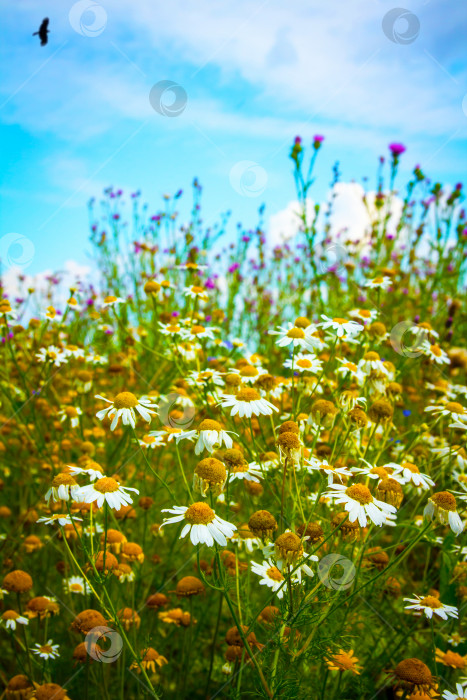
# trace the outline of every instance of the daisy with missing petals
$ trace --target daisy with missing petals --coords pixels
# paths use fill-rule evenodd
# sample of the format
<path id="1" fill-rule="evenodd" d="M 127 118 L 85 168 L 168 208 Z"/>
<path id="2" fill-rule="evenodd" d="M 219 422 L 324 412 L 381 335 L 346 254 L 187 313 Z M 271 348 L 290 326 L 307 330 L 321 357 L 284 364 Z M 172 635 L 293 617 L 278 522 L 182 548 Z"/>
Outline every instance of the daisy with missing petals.
<path id="1" fill-rule="evenodd" d="M 351 337 L 359 334 L 364 328 L 364 326 L 352 320 L 337 317 L 332 319 L 322 314 L 321 317 L 324 320 L 318 325 L 325 330 L 330 329 L 336 333 L 338 338 L 342 338 L 347 335 Z"/>
<path id="2" fill-rule="evenodd" d="M 57 414 L 60 418 L 62 423 L 69 420 L 71 427 L 75 428 L 79 426 L 79 416 L 82 415 L 82 410 L 78 407 L 70 406 L 66 406 L 61 409 Z"/>
<path id="3" fill-rule="evenodd" d="M 57 523 L 63 527 L 66 525 L 72 525 L 74 521 L 82 521 L 82 518 L 74 517 L 73 521 L 68 514 L 51 514 L 53 515 L 40 517 L 36 522 L 39 523 L 43 523 L 47 525 L 52 525 Z"/>
<path id="4" fill-rule="evenodd" d="M 227 546 L 227 538 L 231 538 L 237 528 L 235 526 L 216 515 L 213 509 L 203 502 L 197 502 L 188 507 L 182 506 L 175 506 L 171 509 L 163 509 L 163 512 L 171 513 L 174 517 L 165 518 L 161 527 L 171 523 L 184 522 L 185 524 L 180 534 L 180 538 L 184 538 L 189 532 L 191 542 L 195 545 L 203 543 L 210 547 L 214 546 L 214 541 L 223 546 Z"/>
<path id="5" fill-rule="evenodd" d="M 76 493 L 74 498 L 76 502 L 92 503 L 96 502 L 98 508 L 101 508 L 105 501 L 111 509 L 120 510 L 122 505 L 127 506 L 133 502 L 131 496 L 126 492 L 132 491 L 139 495 L 138 489 L 121 486 L 118 481 L 110 477 L 101 477 L 93 483 L 80 488 L 78 493 Z"/>
<path id="6" fill-rule="evenodd" d="M 29 625 L 29 619 L 21 615 L 17 612 L 13 610 L 7 610 L 1 614 L 1 619 L 0 617 L 2 623 L 5 624 L 6 629 L 10 629 L 13 631 L 15 631 L 18 624 L 25 625 Z"/>
<path id="7" fill-rule="evenodd" d="M 420 613 L 424 613 L 428 619 L 432 619 L 434 614 L 445 620 L 449 617 L 458 618 L 458 611 L 456 607 L 443 604 L 437 597 L 430 595 L 424 597 L 416 595 L 414 598 L 404 598 L 405 601 L 411 604 L 404 607 L 405 609 L 414 610 Z"/>
<path id="8" fill-rule="evenodd" d="M 133 393 L 125 391 L 117 394 L 113 402 L 100 395 L 96 395 L 97 398 L 105 401 L 111 405 L 99 411 L 96 415 L 98 419 L 102 421 L 107 417 L 113 419 L 110 427 L 112 431 L 116 428 L 121 417 L 123 425 L 131 425 L 135 430 L 136 424 L 136 418 L 135 409 L 145 421 L 150 423 L 152 415 L 156 413 L 153 409 L 159 407 L 147 398 L 138 399 Z"/>
<path id="9" fill-rule="evenodd" d="M 280 410 L 266 399 L 262 398 L 260 394 L 254 388 L 243 388 L 234 395 L 229 395 L 223 394 L 220 404 L 222 407 L 231 408 L 230 416 L 240 415 L 238 417 L 247 417 L 263 415 L 270 415 L 275 411 Z"/>
<path id="10" fill-rule="evenodd" d="M 240 462 L 232 464 L 228 481 L 230 483 L 236 480 L 244 480 L 259 483 L 260 479 L 263 478 L 263 474 L 259 465 L 255 462 L 248 463 L 244 460 Z"/>
<path id="11" fill-rule="evenodd" d="M 319 373 L 322 368 L 322 362 L 316 356 L 308 354 L 298 353 L 293 359 L 289 358 L 285 361 L 283 366 L 288 369 L 292 369 L 299 372 L 306 372 Z"/>
<path id="12" fill-rule="evenodd" d="M 313 457 L 309 460 L 305 460 L 304 464 L 309 471 L 317 470 L 328 476 L 328 487 L 335 481 L 341 484 L 345 482 L 348 478 L 353 476 L 353 472 L 349 471 L 344 467 L 335 467 L 332 465 L 328 464 L 327 460 L 321 460 Z"/>
<path id="13" fill-rule="evenodd" d="M 231 449 L 233 445 L 232 439 L 228 433 L 218 421 L 210 419 L 205 419 L 200 424 L 197 430 L 186 431 L 176 436 L 177 443 L 182 439 L 190 439 L 199 436 L 195 448 L 195 454 L 199 455 L 205 450 L 212 454 L 215 445 L 221 447 L 223 443 L 227 449 Z"/>
<path id="14" fill-rule="evenodd" d="M 73 476 L 83 474 L 85 474 L 89 477 L 90 481 L 94 481 L 103 477 L 104 475 L 103 470 L 95 461 L 87 462 L 88 467 L 67 466 L 68 470 Z"/>
<path id="15" fill-rule="evenodd" d="M 464 530 L 464 525 L 457 511 L 457 505 L 455 497 L 450 493 L 445 491 L 435 493 L 430 496 L 424 510 L 424 517 L 431 521 L 436 516 L 440 523 L 449 525 L 457 537 Z"/>
<path id="16" fill-rule="evenodd" d="M 251 563 L 251 570 L 257 575 L 261 577 L 260 584 L 266 586 L 276 593 L 278 598 L 282 599 L 284 595 L 284 591 L 286 590 L 285 583 L 285 578 L 270 558 L 261 564 L 254 562 Z"/>
<path id="17" fill-rule="evenodd" d="M 349 522 L 354 522 L 358 519 L 359 525 L 365 528 L 368 519 L 376 525 L 380 526 L 386 523 L 388 514 L 396 513 L 396 508 L 391 505 L 375 499 L 372 495 L 368 487 L 363 484 L 357 483 L 348 487 L 341 484 L 330 484 L 331 491 L 325 492 L 324 495 L 334 499 L 336 503 L 344 505 L 345 510 L 349 513 Z"/>
<path id="18" fill-rule="evenodd" d="M 58 653 L 59 645 L 54 645 L 51 639 L 45 644 L 41 645 L 37 642 L 31 650 L 31 651 L 42 659 L 47 660 L 57 658 L 61 655 Z"/>
<path id="19" fill-rule="evenodd" d="M 457 445 L 449 445 L 449 446 L 438 448 L 432 448 L 432 452 L 440 457 L 443 463 L 448 466 L 451 460 L 459 471 L 463 472 L 467 470 L 467 453 L 464 447 Z M 454 477 L 457 478 L 455 468 Z"/>
<path id="20" fill-rule="evenodd" d="M 66 472 L 61 472 L 54 477 L 50 488 L 45 495 L 45 500 L 49 501 L 51 497 L 53 501 L 68 500 L 75 500 L 75 497 L 80 487 L 72 475 Z"/>

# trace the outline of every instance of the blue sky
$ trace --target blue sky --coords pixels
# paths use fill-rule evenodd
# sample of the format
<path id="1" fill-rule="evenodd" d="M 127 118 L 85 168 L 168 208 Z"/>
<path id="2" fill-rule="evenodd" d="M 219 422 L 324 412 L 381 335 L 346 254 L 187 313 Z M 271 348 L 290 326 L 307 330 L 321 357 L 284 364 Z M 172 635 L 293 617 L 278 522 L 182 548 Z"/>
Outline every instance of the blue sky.
<path id="1" fill-rule="evenodd" d="M 432 178 L 453 184 L 463 180 L 467 148 L 467 68 L 464 48 L 467 20 L 463 4 L 437 0 L 405 3 L 396 23 L 390 23 L 393 0 L 315 1 L 247 0 L 175 0 L 164 4 L 149 0 L 100 2 L 60 0 L 24 1 L 3 4 L 0 33 L 3 73 L 0 90 L 0 126 L 2 133 L 2 195 L 0 238 L 14 232 L 32 240 L 34 251 L 27 273 L 60 268 L 69 258 L 85 264 L 89 250 L 86 202 L 111 184 L 128 192 L 140 189 L 152 212 L 159 207 L 165 192 L 188 191 L 195 175 L 204 187 L 204 220 L 212 224 L 227 209 L 247 226 L 255 225 L 257 208 L 263 201 L 270 216 L 285 208 L 295 196 L 288 151 L 296 133 L 308 141 L 318 132 L 326 137 L 318 166 L 314 198 L 325 197 L 335 160 L 339 160 L 344 181 L 374 176 L 377 157 L 386 152 L 389 141 L 403 141 L 408 149 L 403 158 L 402 177 L 418 162 Z M 181 86 L 186 103 L 178 116 L 166 116 L 155 111 L 148 100 L 151 88 L 165 79 Z M 50 18 L 49 44 L 43 48 L 32 34 L 46 15 Z M 244 182 L 238 179 L 245 162 L 256 163 Z M 162 104 L 167 106 L 172 94 L 165 93 Z M 260 178 L 257 197 L 254 188 L 255 176 Z"/>

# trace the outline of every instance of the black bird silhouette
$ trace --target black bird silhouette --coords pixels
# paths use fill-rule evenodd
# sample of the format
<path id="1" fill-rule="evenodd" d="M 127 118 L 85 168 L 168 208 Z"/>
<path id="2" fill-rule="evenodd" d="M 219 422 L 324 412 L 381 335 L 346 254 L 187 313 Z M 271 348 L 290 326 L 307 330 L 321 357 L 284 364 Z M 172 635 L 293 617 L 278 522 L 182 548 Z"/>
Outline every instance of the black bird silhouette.
<path id="1" fill-rule="evenodd" d="M 48 28 L 49 22 L 49 18 L 45 18 L 42 22 L 38 31 L 32 34 L 34 36 L 38 35 L 40 39 L 41 43 L 41 46 L 45 46 L 48 42 L 48 36 L 47 36 L 49 32 Z"/>

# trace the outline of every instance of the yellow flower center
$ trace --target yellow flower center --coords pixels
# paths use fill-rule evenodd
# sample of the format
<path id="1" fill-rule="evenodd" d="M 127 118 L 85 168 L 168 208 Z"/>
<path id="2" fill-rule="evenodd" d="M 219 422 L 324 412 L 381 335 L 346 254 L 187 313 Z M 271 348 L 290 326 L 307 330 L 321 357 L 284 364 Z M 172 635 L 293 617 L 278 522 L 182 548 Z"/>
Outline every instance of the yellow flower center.
<path id="1" fill-rule="evenodd" d="M 301 339 L 305 338 L 305 334 L 303 330 L 300 328 L 294 327 L 287 332 L 287 337 L 295 339 Z"/>
<path id="2" fill-rule="evenodd" d="M 345 493 L 352 499 L 358 501 L 362 505 L 366 505 L 372 502 L 373 498 L 370 491 L 366 485 L 360 484 L 354 484 L 346 489 Z"/>
<path id="3" fill-rule="evenodd" d="M 97 480 L 94 485 L 95 490 L 101 493 L 106 493 L 118 491 L 121 485 L 114 479 L 110 477 L 104 477 Z"/>
<path id="4" fill-rule="evenodd" d="M 261 399 L 260 395 L 255 389 L 249 388 L 243 388 L 237 393 L 236 398 L 239 401 L 251 402 Z"/>
<path id="5" fill-rule="evenodd" d="M 266 575 L 271 579 L 275 581 L 280 581 L 284 580 L 284 578 L 281 573 L 278 569 L 277 567 L 273 566 L 266 571 Z"/>
<path id="6" fill-rule="evenodd" d="M 348 323 L 348 319 L 336 317 L 332 319 L 334 323 L 336 323 L 342 325 Z"/>
<path id="7" fill-rule="evenodd" d="M 215 516 L 215 512 L 204 502 L 198 502 L 191 505 L 187 510 L 184 515 L 185 520 L 192 525 L 197 524 L 201 524 L 205 525 L 213 521 Z"/>
<path id="8" fill-rule="evenodd" d="M 115 398 L 114 403 L 114 407 L 118 409 L 128 408 L 134 408 L 138 404 L 138 400 L 134 394 L 130 392 L 120 392 Z"/>
<path id="9" fill-rule="evenodd" d="M 464 408 L 460 403 L 456 402 L 448 402 L 446 405 L 446 410 L 447 410 L 452 413 L 460 414 L 464 414 Z"/>
<path id="10" fill-rule="evenodd" d="M 312 366 L 312 362 L 309 360 L 305 358 L 297 360 L 297 363 L 296 363 L 298 367 L 307 368 L 313 367 Z"/>
<path id="11" fill-rule="evenodd" d="M 106 296 L 104 300 L 104 303 L 113 303 L 118 299 L 114 296 Z"/>
<path id="12" fill-rule="evenodd" d="M 442 604 L 440 600 L 434 596 L 429 595 L 425 597 L 420 601 L 420 605 L 431 608 L 432 609 L 437 609 L 442 607 Z"/>
<path id="13" fill-rule="evenodd" d="M 52 487 L 57 487 L 62 485 L 73 486 L 78 484 L 71 475 L 67 473 L 58 473 L 54 478 L 52 482 Z"/>

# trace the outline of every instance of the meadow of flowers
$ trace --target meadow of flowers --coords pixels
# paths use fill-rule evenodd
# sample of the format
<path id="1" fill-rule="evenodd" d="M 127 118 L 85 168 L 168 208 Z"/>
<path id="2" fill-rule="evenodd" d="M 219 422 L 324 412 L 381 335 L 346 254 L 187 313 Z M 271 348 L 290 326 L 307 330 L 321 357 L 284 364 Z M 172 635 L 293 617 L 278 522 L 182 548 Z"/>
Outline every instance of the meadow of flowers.
<path id="1" fill-rule="evenodd" d="M 429 180 L 418 165 L 407 185 L 399 182 L 398 168 L 406 148 L 394 143 L 379 164 L 375 193 L 364 198 L 371 224 L 360 241 L 332 231 L 333 197 L 321 208 L 309 199 L 323 138 L 318 136 L 307 146 L 297 137 L 290 154 L 299 205 L 296 235 L 281 246 L 270 246 L 262 207 L 255 228 L 230 231 L 227 216 L 208 229 L 202 220 L 202 189 L 195 179 L 191 218 L 183 225 L 176 210 L 183 193 L 165 199 L 163 210 L 153 215 L 136 192 L 129 197 L 132 214 L 126 217 L 123 192 L 108 189 L 102 202 L 90 204 L 91 239 L 95 253 L 95 273 L 60 297 L 58 277 L 35 290 L 23 276 L 16 297 L 2 288 L 0 366 L 1 680 L 5 700 L 175 698 L 369 698 L 467 698 L 467 627 L 462 620 L 467 598 L 467 553 L 464 530 L 467 507 L 467 370 L 465 272 L 467 224 L 461 185 L 449 188 Z"/>

